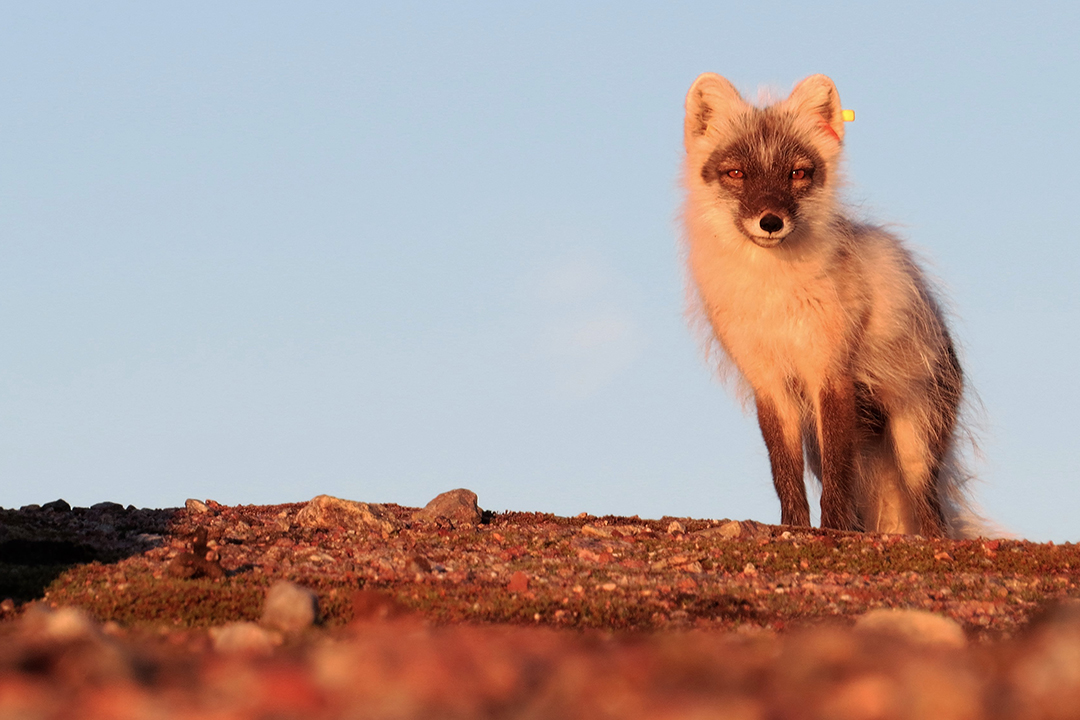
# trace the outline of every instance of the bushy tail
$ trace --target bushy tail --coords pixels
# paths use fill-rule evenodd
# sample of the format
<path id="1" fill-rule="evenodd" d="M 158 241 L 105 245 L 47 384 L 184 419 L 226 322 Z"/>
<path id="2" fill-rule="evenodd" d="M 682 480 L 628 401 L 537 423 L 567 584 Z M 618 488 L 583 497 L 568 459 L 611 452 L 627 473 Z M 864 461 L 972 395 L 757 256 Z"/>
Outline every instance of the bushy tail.
<path id="1" fill-rule="evenodd" d="M 954 539 L 995 538 L 1011 537 L 1011 535 L 986 517 L 972 496 L 970 488 L 977 480 L 954 443 L 948 450 L 941 464 L 938 477 L 938 489 L 946 535 Z"/>

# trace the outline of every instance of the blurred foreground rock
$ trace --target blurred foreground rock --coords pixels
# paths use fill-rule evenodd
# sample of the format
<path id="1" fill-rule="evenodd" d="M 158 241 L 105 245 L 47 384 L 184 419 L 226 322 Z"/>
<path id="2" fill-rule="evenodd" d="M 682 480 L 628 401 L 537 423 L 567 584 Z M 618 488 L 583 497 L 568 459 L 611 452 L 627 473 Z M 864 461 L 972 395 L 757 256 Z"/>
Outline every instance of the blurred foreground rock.
<path id="1" fill-rule="evenodd" d="M 217 627 L 212 627 L 208 631 L 213 647 L 217 652 L 229 654 L 239 654 L 257 656 L 269 656 L 276 647 L 282 644 L 283 638 L 280 633 L 262 627 L 257 624 L 249 622 L 236 622 Z"/>
<path id="2" fill-rule="evenodd" d="M 913 643 L 959 648 L 966 646 L 966 637 L 960 625 L 951 619 L 930 612 L 908 609 L 878 609 L 865 614 L 856 621 L 855 628 L 860 631 L 893 635 Z"/>
<path id="3" fill-rule="evenodd" d="M 1053 607 L 1033 623 L 1026 642 L 1022 644 L 1007 673 L 1006 685 L 1008 689 L 1006 710 L 1011 717 L 1054 720 L 1080 717 L 1080 602 L 1071 600 Z"/>
<path id="4" fill-rule="evenodd" d="M 281 580 L 274 583 L 267 593 L 260 623 L 264 626 L 287 634 L 300 632 L 314 625 L 318 618 L 318 598 L 312 590 L 288 581 Z"/>
<path id="5" fill-rule="evenodd" d="M 616 636 L 505 626 L 430 627 L 414 616 L 372 612 L 338 631 L 307 635 L 300 645 L 281 645 L 281 634 L 252 623 L 234 623 L 219 628 L 162 634 L 100 629 L 80 610 L 33 606 L 17 621 L 0 624 L 0 717 L 26 718 L 236 718 L 454 718 L 665 719 L 680 718 L 891 720 L 990 720 L 1080 718 L 1080 608 L 1066 605 L 1048 614 L 1019 639 L 964 647 L 909 634 L 912 626 L 928 633 L 940 632 L 927 617 L 894 617 L 857 629 L 826 627 L 783 634 L 695 632 Z M 378 594 L 366 590 L 358 603 L 379 606 Z"/>

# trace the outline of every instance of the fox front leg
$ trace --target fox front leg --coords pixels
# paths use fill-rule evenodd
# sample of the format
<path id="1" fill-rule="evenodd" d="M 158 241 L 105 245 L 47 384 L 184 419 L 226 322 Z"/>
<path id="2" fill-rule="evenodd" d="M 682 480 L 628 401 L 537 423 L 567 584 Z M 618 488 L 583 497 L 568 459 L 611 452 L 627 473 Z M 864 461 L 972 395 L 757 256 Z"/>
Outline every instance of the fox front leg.
<path id="1" fill-rule="evenodd" d="M 756 403 L 759 425 L 768 450 L 774 486 L 781 503 L 781 524 L 810 527 L 810 515 L 803 474 L 803 455 L 797 415 L 785 423 L 773 402 L 761 396 L 757 396 Z"/>
<path id="2" fill-rule="evenodd" d="M 821 527 L 842 530 L 855 530 L 854 494 L 853 481 L 857 415 L 854 387 L 848 383 L 835 383 L 826 386 L 820 394 L 818 412 L 818 439 L 821 457 L 821 476 L 822 486 L 821 509 Z"/>

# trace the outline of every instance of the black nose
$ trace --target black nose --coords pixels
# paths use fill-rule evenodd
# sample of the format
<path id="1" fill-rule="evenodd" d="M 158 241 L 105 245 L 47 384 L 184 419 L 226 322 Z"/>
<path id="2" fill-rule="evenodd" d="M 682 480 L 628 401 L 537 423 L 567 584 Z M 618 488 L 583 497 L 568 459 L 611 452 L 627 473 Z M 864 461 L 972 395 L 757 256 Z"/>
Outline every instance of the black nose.
<path id="1" fill-rule="evenodd" d="M 770 213 L 763 216 L 758 223 L 761 229 L 768 233 L 774 233 L 780 231 L 784 226 L 784 220 L 777 215 Z"/>

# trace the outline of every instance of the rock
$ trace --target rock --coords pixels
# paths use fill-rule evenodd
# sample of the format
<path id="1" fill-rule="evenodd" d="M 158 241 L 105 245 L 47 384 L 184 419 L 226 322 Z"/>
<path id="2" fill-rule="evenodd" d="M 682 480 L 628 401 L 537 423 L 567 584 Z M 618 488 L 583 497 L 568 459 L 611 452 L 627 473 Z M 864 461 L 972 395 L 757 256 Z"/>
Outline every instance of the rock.
<path id="1" fill-rule="evenodd" d="M 121 511 L 125 508 L 121 504 L 108 501 L 96 503 L 89 508 L 94 511 L 101 512 Z"/>
<path id="2" fill-rule="evenodd" d="M 314 625 L 318 618 L 318 597 L 312 590 L 285 580 L 279 580 L 271 586 L 267 593 L 260 622 L 263 626 L 288 634 L 300 632 Z"/>
<path id="3" fill-rule="evenodd" d="M 185 501 L 185 507 L 189 512 L 201 514 L 208 512 L 208 508 L 206 504 L 199 500 L 192 498 L 190 498 Z"/>
<path id="4" fill-rule="evenodd" d="M 676 520 L 670 523 L 667 529 L 667 533 L 673 535 L 678 535 L 685 534 L 686 532 L 685 526 L 680 522 Z"/>
<path id="5" fill-rule="evenodd" d="M 697 531 L 692 535 L 702 537 L 728 539 L 751 538 L 768 534 L 769 530 L 767 526 L 752 520 L 737 521 L 727 520 L 716 526 Z"/>
<path id="6" fill-rule="evenodd" d="M 220 565 L 218 552 L 208 547 L 208 534 L 205 527 L 198 527 L 193 539 L 191 552 L 179 553 L 168 566 L 168 571 L 172 576 L 184 579 L 193 579 L 201 577 L 208 577 L 215 580 L 223 578 L 226 574 L 224 568 Z"/>
<path id="7" fill-rule="evenodd" d="M 684 592 L 694 592 L 699 588 L 699 584 L 692 578 L 687 577 L 679 580 L 675 584 L 677 589 Z M 605 589 L 607 589 L 607 585 L 604 585 Z M 614 583 L 609 584 L 614 586 Z"/>
<path id="8" fill-rule="evenodd" d="M 210 628 L 209 633 L 214 648 L 217 652 L 229 654 L 233 653 L 264 656 L 271 654 L 275 648 L 281 644 L 283 640 L 280 634 L 263 628 L 252 622 L 237 622 L 218 627 Z"/>
<path id="9" fill-rule="evenodd" d="M 736 521 L 730 521 L 720 525 L 716 529 L 716 534 L 723 538 L 732 539 L 737 538 L 745 534 L 745 529 L 743 523 Z"/>
<path id="10" fill-rule="evenodd" d="M 717 526 L 704 529 L 694 533 L 694 535 L 704 537 L 716 537 L 724 539 L 734 539 L 746 534 L 746 529 L 740 521 L 729 520 Z"/>
<path id="11" fill-rule="evenodd" d="M 57 500 L 43 504 L 41 507 L 42 510 L 49 510 L 57 512 L 71 512 L 71 505 L 62 499 L 57 499 Z"/>
<path id="12" fill-rule="evenodd" d="M 301 527 L 332 529 L 340 528 L 366 531 L 374 529 L 388 534 L 398 529 L 398 524 L 395 518 L 380 505 L 341 499 L 326 495 L 321 495 L 312 499 L 297 513 L 296 522 Z"/>
<path id="13" fill-rule="evenodd" d="M 960 625 L 949 618 L 922 610 L 906 609 L 877 609 L 866 613 L 856 620 L 855 627 L 856 631 L 888 634 L 918 644 L 962 648 L 966 645 L 966 637 Z"/>
<path id="14" fill-rule="evenodd" d="M 479 525 L 483 517 L 482 511 L 478 506 L 478 498 L 475 492 L 461 488 L 439 494 L 422 509 L 413 514 L 413 519 L 423 521 L 432 521 L 442 517 L 456 523 Z"/>
<path id="15" fill-rule="evenodd" d="M 507 591 L 511 593 L 522 593 L 527 591 L 529 586 L 529 577 L 524 571 L 515 571 L 512 575 L 507 587 Z"/>
<path id="16" fill-rule="evenodd" d="M 581 534 L 587 536 L 600 539 L 615 538 L 623 538 L 640 536 L 650 534 L 651 530 L 647 526 L 625 524 L 612 526 L 597 526 L 586 524 L 580 528 Z M 683 527 L 680 523 L 678 527 Z"/>

